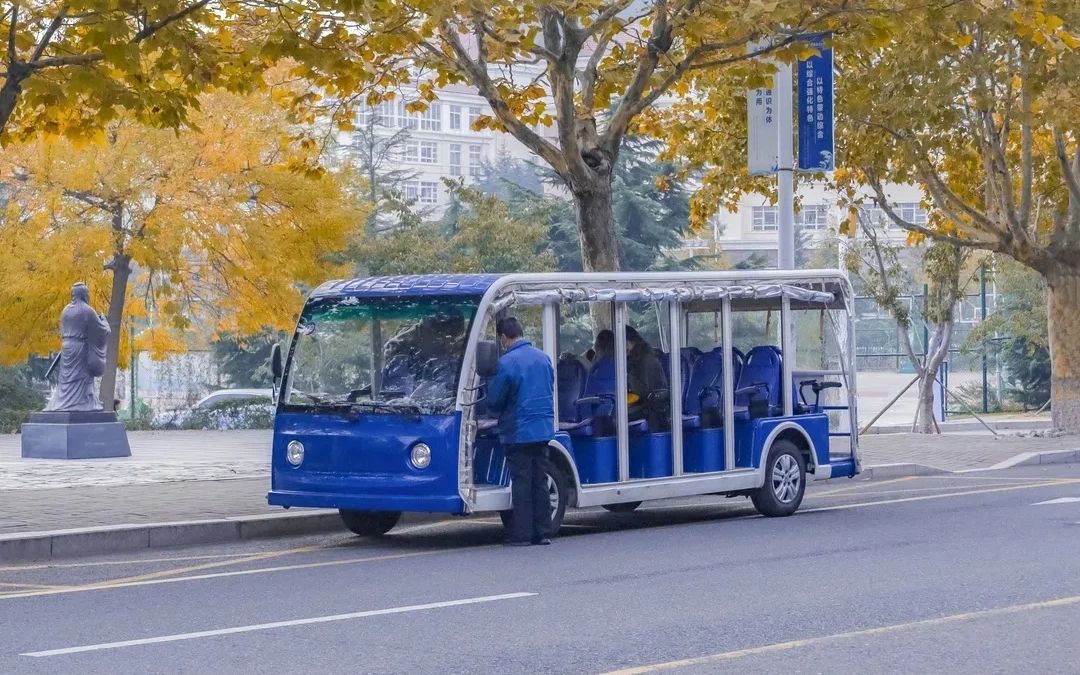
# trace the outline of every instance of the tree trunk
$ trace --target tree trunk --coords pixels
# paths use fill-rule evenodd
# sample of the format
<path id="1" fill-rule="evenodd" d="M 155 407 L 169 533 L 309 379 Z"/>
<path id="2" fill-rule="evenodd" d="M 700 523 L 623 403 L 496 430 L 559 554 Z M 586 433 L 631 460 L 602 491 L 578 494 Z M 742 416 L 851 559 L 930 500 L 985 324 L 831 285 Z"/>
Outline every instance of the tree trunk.
<path id="1" fill-rule="evenodd" d="M 912 431 L 916 433 L 931 434 L 939 432 L 934 413 L 934 390 L 940 369 L 949 352 L 954 325 L 951 319 L 935 326 L 933 335 L 927 349 L 928 353 L 923 363 L 923 367 L 917 371 L 920 373 L 916 416 Z"/>
<path id="2" fill-rule="evenodd" d="M 618 243 L 613 213 L 611 177 L 606 177 L 583 189 L 572 189 L 576 207 L 583 267 L 586 272 L 607 272 L 619 270 Z"/>
<path id="3" fill-rule="evenodd" d="M 110 301 L 107 316 L 110 333 L 106 349 L 106 360 L 105 369 L 101 379 L 100 394 L 102 403 L 106 410 L 113 410 L 115 394 L 119 349 L 127 287 L 131 272 L 131 256 L 116 254 L 109 265 L 113 274 Z"/>
<path id="4" fill-rule="evenodd" d="M 1049 336 L 1052 368 L 1051 387 L 1051 408 L 1053 429 L 1062 431 L 1080 432 L 1080 270 L 1047 278 L 1049 287 L 1048 302 Z"/>
<path id="5" fill-rule="evenodd" d="M 934 399 L 933 389 L 936 373 L 932 373 L 928 370 L 924 370 L 919 379 L 916 418 L 912 431 L 915 433 L 932 434 L 936 432 L 934 421 L 934 411 L 933 407 Z"/>
<path id="6" fill-rule="evenodd" d="M 21 93 L 21 78 L 13 75 L 9 74 L 0 88 L 0 132 L 3 132 L 14 111 Z"/>

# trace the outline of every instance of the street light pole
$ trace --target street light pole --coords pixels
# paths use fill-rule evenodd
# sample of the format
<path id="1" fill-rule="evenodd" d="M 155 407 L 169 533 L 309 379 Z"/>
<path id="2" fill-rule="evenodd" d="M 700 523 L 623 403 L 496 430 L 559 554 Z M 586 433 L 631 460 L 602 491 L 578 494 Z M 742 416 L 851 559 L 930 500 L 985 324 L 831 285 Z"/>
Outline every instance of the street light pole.
<path id="1" fill-rule="evenodd" d="M 778 269 L 794 269 L 794 191 L 793 168 L 793 85 L 792 64 L 785 62 L 779 62 L 776 77 L 778 150 L 777 165 L 778 197 Z"/>

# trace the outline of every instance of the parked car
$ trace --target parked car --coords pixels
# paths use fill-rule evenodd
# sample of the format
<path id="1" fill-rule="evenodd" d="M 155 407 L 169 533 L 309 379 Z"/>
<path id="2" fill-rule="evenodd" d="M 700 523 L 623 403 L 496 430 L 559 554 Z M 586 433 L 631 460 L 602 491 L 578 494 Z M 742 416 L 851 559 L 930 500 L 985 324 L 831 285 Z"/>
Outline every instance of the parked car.
<path id="1" fill-rule="evenodd" d="M 250 417 L 271 418 L 273 414 L 273 391 L 269 389 L 224 389 L 215 391 L 202 398 L 190 408 L 168 411 L 157 417 L 155 426 L 167 429 L 194 428 L 210 428 L 214 429 L 247 428 L 251 426 Z"/>

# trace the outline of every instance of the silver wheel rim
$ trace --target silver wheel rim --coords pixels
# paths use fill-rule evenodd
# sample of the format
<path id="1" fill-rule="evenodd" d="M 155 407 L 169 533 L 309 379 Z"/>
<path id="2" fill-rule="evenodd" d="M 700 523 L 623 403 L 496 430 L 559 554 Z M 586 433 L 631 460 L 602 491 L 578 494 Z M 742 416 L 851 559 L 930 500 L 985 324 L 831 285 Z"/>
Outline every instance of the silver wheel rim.
<path id="1" fill-rule="evenodd" d="M 772 468 L 772 486 L 774 494 L 778 501 L 785 504 L 792 502 L 798 494 L 801 480 L 800 470 L 796 459 L 791 455 L 785 453 L 776 459 Z"/>
<path id="2" fill-rule="evenodd" d="M 551 518 L 553 521 L 558 511 L 560 499 L 558 486 L 553 477 L 549 474 L 547 477 L 547 483 L 549 496 L 549 500 L 551 512 Z"/>

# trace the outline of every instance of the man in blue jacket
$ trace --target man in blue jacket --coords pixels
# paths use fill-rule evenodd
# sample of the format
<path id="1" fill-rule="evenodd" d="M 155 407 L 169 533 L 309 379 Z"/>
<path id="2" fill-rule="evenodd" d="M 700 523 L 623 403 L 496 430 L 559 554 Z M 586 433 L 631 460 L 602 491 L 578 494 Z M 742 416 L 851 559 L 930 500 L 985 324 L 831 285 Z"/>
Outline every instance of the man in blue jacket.
<path id="1" fill-rule="evenodd" d="M 511 316 L 498 322 L 496 331 L 504 352 L 499 362 L 498 372 L 489 384 L 486 402 L 489 409 L 498 415 L 498 434 L 511 471 L 513 511 L 511 532 L 506 544 L 518 546 L 550 544 L 549 535 L 551 516 L 549 494 L 547 482 L 548 444 L 554 437 L 554 369 L 548 356 L 524 339 L 521 324 Z"/>

